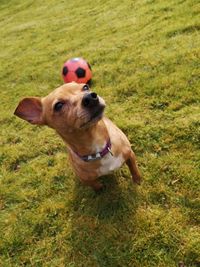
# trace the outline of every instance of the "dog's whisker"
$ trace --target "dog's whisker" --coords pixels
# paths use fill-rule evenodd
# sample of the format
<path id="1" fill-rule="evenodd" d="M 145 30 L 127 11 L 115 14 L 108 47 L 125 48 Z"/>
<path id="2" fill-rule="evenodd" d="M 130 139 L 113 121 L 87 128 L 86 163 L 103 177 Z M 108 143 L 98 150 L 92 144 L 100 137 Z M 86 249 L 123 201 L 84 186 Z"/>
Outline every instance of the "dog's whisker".
<path id="1" fill-rule="evenodd" d="M 77 117 L 80 119 L 86 118 L 87 117 L 87 113 L 86 115 L 85 110 L 84 112 L 82 111 L 78 112 L 77 113 Z"/>

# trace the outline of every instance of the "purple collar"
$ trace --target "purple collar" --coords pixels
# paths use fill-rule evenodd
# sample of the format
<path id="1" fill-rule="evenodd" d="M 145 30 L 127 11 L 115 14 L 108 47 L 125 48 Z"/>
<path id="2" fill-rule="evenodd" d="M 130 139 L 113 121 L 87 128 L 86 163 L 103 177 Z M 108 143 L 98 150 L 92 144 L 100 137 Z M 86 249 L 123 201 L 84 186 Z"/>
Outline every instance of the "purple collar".
<path id="1" fill-rule="evenodd" d="M 110 139 L 109 139 L 102 151 L 98 152 L 95 154 L 81 156 L 80 154 L 74 151 L 75 154 L 81 159 L 86 162 L 88 162 L 98 160 L 102 158 L 107 154 L 109 153 L 113 156 L 112 152 L 111 151 L 111 143 Z"/>

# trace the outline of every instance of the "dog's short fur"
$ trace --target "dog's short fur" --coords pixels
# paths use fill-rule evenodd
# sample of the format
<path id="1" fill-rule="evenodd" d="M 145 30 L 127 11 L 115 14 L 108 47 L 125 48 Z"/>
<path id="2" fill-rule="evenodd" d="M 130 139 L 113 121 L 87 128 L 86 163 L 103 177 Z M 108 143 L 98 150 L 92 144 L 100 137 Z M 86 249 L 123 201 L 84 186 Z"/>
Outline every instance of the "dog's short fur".
<path id="1" fill-rule="evenodd" d="M 139 184 L 141 180 L 134 153 L 128 140 L 124 133 L 107 118 L 102 114 L 105 107 L 105 103 L 103 99 L 90 91 L 89 87 L 84 84 L 78 84 L 74 82 L 73 83 L 65 84 L 55 90 L 45 97 L 41 98 L 35 97 L 25 98 L 21 101 L 16 109 L 14 114 L 23 119 L 33 124 L 43 125 L 47 125 L 55 130 L 62 138 L 67 145 L 71 162 L 75 172 L 83 183 L 90 186 L 96 191 L 101 190 L 102 184 L 96 179 L 99 177 L 117 169 L 125 162 L 129 166 L 133 181 Z M 110 138 L 111 144 L 111 153 L 107 153 L 104 157 L 98 160 L 86 162 L 78 156 L 95 154 L 105 148 L 106 144 Z"/>

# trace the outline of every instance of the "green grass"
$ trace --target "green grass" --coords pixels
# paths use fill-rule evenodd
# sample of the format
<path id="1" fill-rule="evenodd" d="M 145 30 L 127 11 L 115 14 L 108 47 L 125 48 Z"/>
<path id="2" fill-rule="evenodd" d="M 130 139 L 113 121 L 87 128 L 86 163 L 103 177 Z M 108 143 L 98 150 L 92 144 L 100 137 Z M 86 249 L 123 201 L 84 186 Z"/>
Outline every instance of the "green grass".
<path id="1" fill-rule="evenodd" d="M 0 107 L 1 145 L 0 163 L 1 167 L 0 180 L 0 267 L 16 266 L 119 267 L 166 267 L 177 266 L 181 260 L 188 267 L 200 267 L 200 202 L 199 198 L 200 182 L 200 48 L 200 7 L 199 0 L 111 0 L 88 1 L 72 0 L 65 1 L 47 0 L 39 1 L 25 0 L 0 0 L 0 23 L 1 31 L 0 54 L 0 85 L 1 103 Z M 13 112 L 19 100 L 25 96 L 43 96 L 62 83 L 60 72 L 64 61 L 73 56 L 81 56 L 87 59 L 93 67 L 93 89 L 105 98 L 107 105 L 106 113 L 128 136 L 133 146 L 144 178 L 143 184 L 138 187 L 132 184 L 126 166 L 103 180 L 107 188 L 103 193 L 97 195 L 77 181 L 68 163 L 64 144 L 51 129 L 32 126 L 13 116 Z"/>

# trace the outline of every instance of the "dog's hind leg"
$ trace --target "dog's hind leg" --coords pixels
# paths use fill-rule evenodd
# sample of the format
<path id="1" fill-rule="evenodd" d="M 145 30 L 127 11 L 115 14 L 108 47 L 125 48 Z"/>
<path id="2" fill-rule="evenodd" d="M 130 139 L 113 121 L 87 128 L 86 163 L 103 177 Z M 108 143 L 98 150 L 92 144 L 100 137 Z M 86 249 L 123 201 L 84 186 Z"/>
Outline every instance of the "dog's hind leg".
<path id="1" fill-rule="evenodd" d="M 126 161 L 127 166 L 128 166 L 131 173 L 133 182 L 138 183 L 136 184 L 140 184 L 142 180 L 138 167 L 136 162 L 136 158 L 134 152 L 131 150 L 129 157 Z"/>

